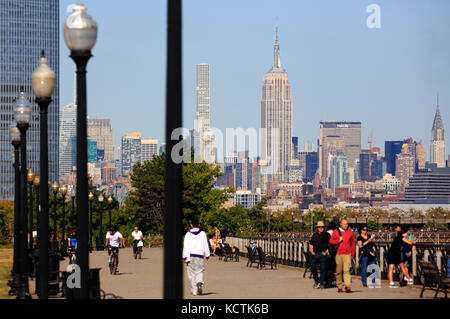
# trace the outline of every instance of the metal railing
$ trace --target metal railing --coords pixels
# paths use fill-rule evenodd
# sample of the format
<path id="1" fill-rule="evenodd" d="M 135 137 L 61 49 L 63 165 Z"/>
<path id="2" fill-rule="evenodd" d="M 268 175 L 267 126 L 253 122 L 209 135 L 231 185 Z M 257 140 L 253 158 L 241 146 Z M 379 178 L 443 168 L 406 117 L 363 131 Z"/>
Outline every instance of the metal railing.
<path id="1" fill-rule="evenodd" d="M 304 268 L 305 266 L 309 265 L 309 245 L 310 237 L 304 237 L 292 238 L 272 236 L 273 237 L 253 236 L 228 236 L 227 240 L 230 245 L 238 247 L 242 256 L 247 257 L 247 246 L 254 242 L 263 249 L 265 253 L 276 258 L 278 264 Z M 410 269 L 410 273 L 414 278 L 416 283 L 422 283 L 421 274 L 419 261 L 434 261 L 437 265 L 441 272 L 450 276 L 450 244 L 417 243 L 413 245 Z M 380 268 L 382 279 L 387 279 L 388 268 L 387 259 L 387 254 L 391 241 L 379 241 L 375 243 L 376 258 L 377 263 Z M 359 247 L 356 244 L 356 250 L 355 257 L 352 261 L 351 273 L 354 275 L 360 275 Z M 398 279 L 399 273 L 397 268 L 394 276 Z"/>
<path id="2" fill-rule="evenodd" d="M 439 244 L 450 244 L 450 231 L 429 232 L 413 231 L 412 233 L 415 238 L 417 238 L 417 243 Z M 260 233 L 262 237 L 275 238 L 311 238 L 313 233 L 309 232 L 274 232 L 268 233 L 264 232 Z M 382 241 L 391 242 L 396 236 L 395 232 L 370 232 L 369 235 L 375 235 L 375 242 L 384 242 Z"/>

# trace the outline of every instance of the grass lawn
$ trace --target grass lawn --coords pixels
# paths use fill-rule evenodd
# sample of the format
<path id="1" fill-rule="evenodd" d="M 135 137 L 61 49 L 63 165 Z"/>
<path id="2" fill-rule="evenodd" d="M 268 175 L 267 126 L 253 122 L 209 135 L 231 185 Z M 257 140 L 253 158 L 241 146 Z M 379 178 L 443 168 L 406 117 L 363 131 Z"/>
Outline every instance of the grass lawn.
<path id="1" fill-rule="evenodd" d="M 11 272 L 13 260 L 13 249 L 11 248 L 0 248 L 0 299 L 8 299 L 13 297 L 8 296 L 9 287 L 7 286 L 7 282 L 11 277 Z"/>

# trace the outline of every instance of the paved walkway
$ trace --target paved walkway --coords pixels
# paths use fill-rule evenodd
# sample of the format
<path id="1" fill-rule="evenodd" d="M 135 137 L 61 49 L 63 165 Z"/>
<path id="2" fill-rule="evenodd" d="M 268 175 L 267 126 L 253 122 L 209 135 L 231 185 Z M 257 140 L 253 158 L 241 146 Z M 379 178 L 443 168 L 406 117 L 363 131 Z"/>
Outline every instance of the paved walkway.
<path id="1" fill-rule="evenodd" d="M 382 282 L 382 287 L 378 289 L 371 289 L 362 287 L 360 279 L 355 277 L 352 284 L 353 294 L 338 294 L 336 288 L 317 290 L 312 288 L 313 279 L 303 278 L 303 270 L 298 268 L 279 266 L 278 270 L 265 269 L 261 270 L 246 267 L 247 258 L 241 258 L 241 262 L 224 262 L 213 256 L 206 267 L 204 296 L 190 296 L 186 272 L 184 270 L 184 298 L 198 298 L 263 299 L 267 298 L 280 299 L 317 299 L 323 298 L 332 299 L 336 298 L 343 299 L 406 299 L 419 298 L 420 291 L 419 287 L 405 287 L 394 289 L 388 288 L 386 282 Z M 163 248 L 146 248 L 143 253 L 143 260 L 132 260 L 132 249 L 120 249 L 119 275 L 114 276 L 109 274 L 109 270 L 107 266 L 107 252 L 92 252 L 91 257 L 91 268 L 101 267 L 101 288 L 107 293 L 111 293 L 126 298 L 162 298 L 163 278 Z M 63 261 L 60 268 L 65 270 L 68 261 Z M 433 293 L 426 291 L 424 297 L 433 297 Z"/>

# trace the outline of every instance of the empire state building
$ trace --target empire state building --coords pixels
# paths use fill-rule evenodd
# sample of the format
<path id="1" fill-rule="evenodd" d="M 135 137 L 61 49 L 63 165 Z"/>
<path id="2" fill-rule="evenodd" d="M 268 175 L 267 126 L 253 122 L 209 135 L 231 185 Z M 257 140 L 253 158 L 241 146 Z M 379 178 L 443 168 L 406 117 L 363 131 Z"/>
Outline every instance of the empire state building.
<path id="1" fill-rule="evenodd" d="M 274 55 L 272 67 L 265 75 L 262 91 L 261 114 L 261 128 L 266 130 L 264 146 L 266 147 L 266 153 L 272 162 L 276 162 L 274 174 L 280 182 L 286 182 L 288 179 L 288 166 L 291 160 L 292 128 L 292 111 L 291 88 L 288 78 L 288 74 L 282 66 L 280 56 L 280 51 L 278 39 L 278 28 L 276 28 L 276 35 L 274 49 Z"/>

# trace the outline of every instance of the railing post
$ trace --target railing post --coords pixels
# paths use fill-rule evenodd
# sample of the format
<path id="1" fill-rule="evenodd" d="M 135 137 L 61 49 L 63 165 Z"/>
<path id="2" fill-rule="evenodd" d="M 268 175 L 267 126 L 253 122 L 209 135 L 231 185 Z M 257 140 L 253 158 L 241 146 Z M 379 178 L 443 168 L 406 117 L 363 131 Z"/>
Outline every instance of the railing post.
<path id="1" fill-rule="evenodd" d="M 436 252 L 436 263 L 439 270 L 440 271 L 442 271 L 442 253 L 440 249 L 438 248 Z"/>
<path id="2" fill-rule="evenodd" d="M 412 249 L 412 276 L 414 280 L 417 276 L 417 250 L 416 246 L 413 246 Z"/>

